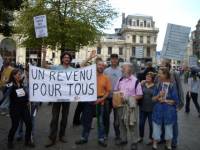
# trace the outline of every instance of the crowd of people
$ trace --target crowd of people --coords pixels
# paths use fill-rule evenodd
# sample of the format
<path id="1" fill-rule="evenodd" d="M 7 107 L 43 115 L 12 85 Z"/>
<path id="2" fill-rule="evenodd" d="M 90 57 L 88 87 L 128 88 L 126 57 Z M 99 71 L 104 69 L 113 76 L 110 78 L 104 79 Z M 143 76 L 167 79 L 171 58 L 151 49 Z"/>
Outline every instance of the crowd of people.
<path id="1" fill-rule="evenodd" d="M 98 144 L 103 147 L 107 147 L 107 140 L 109 139 L 111 115 L 113 111 L 113 124 L 115 136 L 115 144 L 119 146 L 124 146 L 130 143 L 130 150 L 137 150 L 139 143 L 143 142 L 146 121 L 148 118 L 149 132 L 149 140 L 147 144 L 152 146 L 154 150 L 158 150 L 158 143 L 165 143 L 165 149 L 170 150 L 177 147 L 178 141 L 178 111 L 184 107 L 184 94 L 179 75 L 171 69 L 170 61 L 164 60 L 161 64 L 158 69 L 153 68 L 151 62 L 147 62 L 147 66 L 141 73 L 135 73 L 132 63 L 126 62 L 119 66 L 119 59 L 117 54 L 110 54 L 111 65 L 107 68 L 104 61 L 99 57 L 96 58 L 97 76 L 97 99 L 93 102 L 78 102 L 75 112 L 73 122 L 73 126 L 82 125 L 82 131 L 79 138 L 74 144 L 82 145 L 88 142 L 94 116 L 97 118 L 97 130 Z M 25 138 L 25 146 L 35 148 L 34 140 L 35 124 L 35 119 L 39 104 L 34 102 L 29 102 L 28 87 L 28 66 L 24 69 L 21 67 L 13 67 L 9 65 L 9 61 L 5 61 L 1 71 L 1 91 L 3 91 L 3 96 L 0 102 L 1 110 L 1 114 L 8 112 L 11 119 L 11 127 L 8 136 L 8 148 L 14 148 L 13 142 L 16 134 L 17 140 L 21 140 L 23 135 L 23 121 L 26 127 Z M 48 148 L 56 144 L 58 134 L 59 142 L 66 143 L 65 132 L 69 114 L 70 102 L 56 102 L 52 104 L 52 116 L 50 124 L 50 129 L 48 138 L 48 142 L 45 146 Z M 188 90 L 186 96 L 185 112 L 190 113 L 190 101 L 192 98 L 200 118 L 200 107 L 198 103 L 198 91 L 200 84 L 196 71 L 191 71 L 188 77 Z M 49 67 L 49 69 L 70 71 L 76 69 L 70 66 L 72 58 L 68 52 L 64 52 L 60 58 L 61 64 Z M 94 50 L 88 58 L 81 64 L 76 66 L 77 68 L 85 66 L 90 61 L 97 56 Z M 60 113 L 62 114 L 60 124 L 59 119 Z"/>

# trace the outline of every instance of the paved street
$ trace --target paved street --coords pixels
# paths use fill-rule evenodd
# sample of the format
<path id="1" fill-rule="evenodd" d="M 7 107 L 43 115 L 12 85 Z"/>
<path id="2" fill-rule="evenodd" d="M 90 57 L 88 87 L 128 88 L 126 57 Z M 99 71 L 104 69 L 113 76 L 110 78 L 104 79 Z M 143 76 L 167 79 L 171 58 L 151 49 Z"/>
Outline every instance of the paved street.
<path id="1" fill-rule="evenodd" d="M 81 127 L 72 128 L 72 118 L 74 113 L 74 109 L 76 105 L 77 104 L 73 103 L 70 108 L 70 114 L 68 127 L 66 132 L 66 136 L 68 140 L 68 143 L 64 144 L 59 142 L 54 146 L 50 148 L 47 149 L 51 150 L 81 150 L 85 149 L 92 150 L 97 149 L 99 150 L 104 149 L 115 150 L 119 149 L 120 150 L 125 150 L 130 148 L 128 147 L 119 147 L 115 146 L 114 141 L 114 137 L 113 128 L 111 125 L 111 132 L 110 136 L 108 140 L 108 147 L 106 148 L 102 148 L 97 144 L 97 140 L 96 135 L 97 135 L 96 130 L 95 120 L 92 122 L 94 122 L 93 126 L 94 128 L 91 132 L 89 141 L 86 145 L 82 146 L 77 146 L 74 144 L 75 140 L 79 139 L 80 134 L 81 130 Z M 198 115 L 194 107 L 193 102 L 191 105 L 191 113 L 189 114 L 185 114 L 183 109 L 179 113 L 179 129 L 180 133 L 179 138 L 179 145 L 178 150 L 199 150 L 200 148 L 200 141 L 199 143 L 200 135 L 200 118 L 198 118 Z M 36 138 L 35 142 L 36 146 L 35 150 L 41 150 L 46 149 L 44 146 L 46 144 L 47 140 L 49 127 L 49 123 L 51 118 L 51 106 L 46 105 L 48 104 L 43 104 L 41 108 L 40 106 L 39 112 L 37 116 L 36 123 L 36 133 L 35 138 Z M 0 149 L 3 150 L 7 150 L 6 144 L 7 142 L 7 137 L 8 131 L 10 127 L 10 120 L 9 118 L 4 116 L 0 116 Z M 139 150 L 150 150 L 152 146 L 148 146 L 144 143 L 147 142 L 147 138 L 146 139 L 145 139 L 143 144 L 139 144 Z M 21 150 L 26 148 L 23 146 L 23 142 L 17 142 L 16 140 L 15 145 L 15 149 L 17 150 Z M 164 149 L 163 145 L 159 146 L 160 150 Z M 149 137 L 148 136 L 147 131 L 146 132 L 146 137 Z"/>

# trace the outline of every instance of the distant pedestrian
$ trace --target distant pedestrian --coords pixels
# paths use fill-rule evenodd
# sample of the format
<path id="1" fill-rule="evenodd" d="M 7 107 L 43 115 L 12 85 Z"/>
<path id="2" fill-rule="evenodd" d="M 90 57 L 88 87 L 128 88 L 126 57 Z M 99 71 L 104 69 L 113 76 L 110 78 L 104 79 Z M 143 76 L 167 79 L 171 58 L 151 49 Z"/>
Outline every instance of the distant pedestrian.
<path id="1" fill-rule="evenodd" d="M 185 112 L 188 113 L 190 112 L 190 100 L 193 100 L 193 102 L 197 110 L 199 116 L 200 118 L 200 107 L 198 101 L 198 95 L 200 88 L 200 81 L 197 75 L 197 72 L 195 71 L 191 71 L 191 74 L 188 80 L 188 91 L 186 95 L 186 99 Z"/>

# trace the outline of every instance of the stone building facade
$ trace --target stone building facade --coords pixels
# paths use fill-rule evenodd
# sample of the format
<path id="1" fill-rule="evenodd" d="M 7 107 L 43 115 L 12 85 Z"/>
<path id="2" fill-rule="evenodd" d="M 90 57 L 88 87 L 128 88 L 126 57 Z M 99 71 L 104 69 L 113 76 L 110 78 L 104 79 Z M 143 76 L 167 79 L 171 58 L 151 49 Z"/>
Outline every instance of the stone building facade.
<path id="1" fill-rule="evenodd" d="M 131 15 L 125 16 L 124 12 L 122 15 L 122 23 L 121 28 L 119 28 L 115 29 L 115 33 L 113 34 L 106 34 L 102 36 L 99 42 L 92 46 L 83 47 L 80 51 L 76 53 L 76 59 L 77 61 L 81 61 L 88 57 L 90 51 L 94 49 L 98 50 L 97 51 L 97 54 L 102 57 L 105 61 L 109 61 L 110 54 L 114 53 L 119 54 L 120 58 L 120 61 L 130 61 L 135 60 L 140 64 L 144 63 L 148 61 L 153 61 L 151 62 L 156 63 L 156 53 L 157 41 L 157 37 L 159 30 L 159 29 L 155 27 L 155 23 L 152 16 L 138 15 Z"/>
<path id="2" fill-rule="evenodd" d="M 200 20 L 199 20 L 196 26 L 196 30 L 194 31 L 193 32 L 193 52 L 198 58 L 199 60 L 200 58 Z"/>

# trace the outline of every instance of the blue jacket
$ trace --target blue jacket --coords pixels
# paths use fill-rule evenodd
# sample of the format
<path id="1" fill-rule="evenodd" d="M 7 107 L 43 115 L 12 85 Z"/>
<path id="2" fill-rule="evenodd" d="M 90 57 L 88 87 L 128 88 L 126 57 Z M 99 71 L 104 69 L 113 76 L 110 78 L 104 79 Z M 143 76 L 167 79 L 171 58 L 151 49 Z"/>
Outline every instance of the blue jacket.
<path id="1" fill-rule="evenodd" d="M 153 109 L 152 119 L 155 123 L 160 125 L 163 124 L 165 125 L 172 124 L 176 121 L 177 117 L 176 105 L 179 103 L 178 95 L 176 86 L 174 84 L 170 83 L 166 99 L 174 100 L 175 101 L 175 105 L 171 105 L 164 103 L 156 102 Z M 157 96 L 162 89 L 162 83 L 157 86 L 156 85 L 154 91 L 153 96 Z"/>

